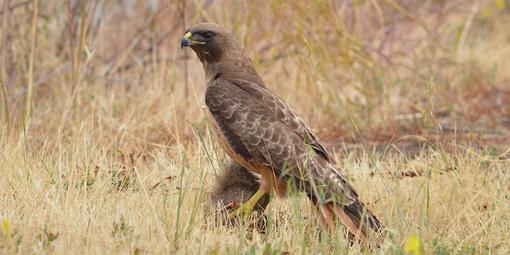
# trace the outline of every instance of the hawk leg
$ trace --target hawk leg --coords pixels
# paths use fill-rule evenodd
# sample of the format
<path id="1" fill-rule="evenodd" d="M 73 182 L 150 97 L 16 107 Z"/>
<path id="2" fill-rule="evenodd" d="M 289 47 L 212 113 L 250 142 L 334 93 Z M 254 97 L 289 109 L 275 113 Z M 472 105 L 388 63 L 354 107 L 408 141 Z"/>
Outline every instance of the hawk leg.
<path id="1" fill-rule="evenodd" d="M 257 203 L 267 192 L 266 190 L 261 187 L 260 187 L 254 195 L 247 201 L 243 203 L 235 210 L 230 213 L 229 214 L 229 218 L 233 219 L 234 218 L 240 215 L 242 215 L 244 220 L 246 221 L 253 210 L 257 204 Z"/>

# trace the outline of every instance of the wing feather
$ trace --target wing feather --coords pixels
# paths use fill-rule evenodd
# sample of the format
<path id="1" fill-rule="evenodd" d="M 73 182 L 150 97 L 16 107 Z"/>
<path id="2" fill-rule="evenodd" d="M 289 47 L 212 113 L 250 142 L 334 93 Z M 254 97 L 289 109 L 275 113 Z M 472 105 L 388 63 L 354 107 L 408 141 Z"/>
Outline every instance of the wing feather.
<path id="1" fill-rule="evenodd" d="M 267 88 L 248 81 L 236 79 L 231 81 L 237 86 L 247 92 L 259 98 L 264 105 L 284 124 L 300 136 L 320 155 L 332 163 L 333 161 L 329 155 L 316 136 L 312 133 L 310 129 L 305 123 L 292 109 L 285 101 L 278 96 L 267 89 Z"/>
<path id="2" fill-rule="evenodd" d="M 249 89 L 255 85 L 236 80 L 232 82 L 219 78 L 209 84 L 206 93 L 206 103 L 212 115 L 233 149 L 245 158 L 254 160 L 273 169 L 277 176 L 295 181 L 298 186 L 309 195 L 322 193 L 325 197 L 317 199 L 325 202 L 333 200 L 348 205 L 357 199 L 354 190 L 332 164 L 326 151 L 306 125 L 292 110 L 285 102 L 263 87 L 259 89 Z"/>

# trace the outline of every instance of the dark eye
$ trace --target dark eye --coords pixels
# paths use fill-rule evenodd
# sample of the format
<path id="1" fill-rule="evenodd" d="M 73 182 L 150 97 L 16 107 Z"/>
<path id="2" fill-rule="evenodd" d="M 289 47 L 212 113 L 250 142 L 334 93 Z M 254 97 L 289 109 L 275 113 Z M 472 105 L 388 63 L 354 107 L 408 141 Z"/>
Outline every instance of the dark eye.
<path id="1" fill-rule="evenodd" d="M 204 34 L 203 32 L 203 37 L 205 40 L 209 40 L 213 38 L 215 34 L 212 32 L 205 32 Z"/>

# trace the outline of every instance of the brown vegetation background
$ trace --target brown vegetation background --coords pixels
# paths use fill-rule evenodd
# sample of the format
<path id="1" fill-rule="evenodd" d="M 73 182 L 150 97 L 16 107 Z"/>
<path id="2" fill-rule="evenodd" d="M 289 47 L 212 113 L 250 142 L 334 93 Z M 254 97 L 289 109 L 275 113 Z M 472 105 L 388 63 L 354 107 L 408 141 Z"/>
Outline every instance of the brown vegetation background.
<path id="1" fill-rule="evenodd" d="M 510 253 L 510 163 L 510 2 L 505 0 L 464 1 L 456 0 L 397 1 L 393 0 L 314 1 L 254 1 L 193 0 L 189 1 L 81 0 L 2 0 L 0 79 L 1 88 L 0 135 L 0 253 L 248 253 L 360 253 L 362 247 L 346 245 L 341 228 L 333 238 L 322 238 L 309 205 L 299 196 L 275 200 L 269 208 L 269 230 L 265 233 L 251 233 L 243 226 L 231 229 L 213 224 L 203 210 L 214 175 L 227 160 L 210 136 L 203 109 L 204 80 L 201 65 L 192 52 L 180 49 L 179 43 L 185 29 L 198 22 L 211 21 L 227 26 L 242 44 L 268 86 L 293 106 L 336 154 L 339 166 L 349 175 L 363 198 L 393 232 L 381 250 L 385 253 L 415 252 L 447 254 Z"/>

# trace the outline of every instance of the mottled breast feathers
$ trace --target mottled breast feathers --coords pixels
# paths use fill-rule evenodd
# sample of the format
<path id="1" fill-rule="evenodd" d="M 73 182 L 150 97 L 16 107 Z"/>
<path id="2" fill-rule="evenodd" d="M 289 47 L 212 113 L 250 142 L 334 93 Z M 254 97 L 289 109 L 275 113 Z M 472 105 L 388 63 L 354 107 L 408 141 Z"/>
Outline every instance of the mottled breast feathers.
<path id="1" fill-rule="evenodd" d="M 327 153 L 306 125 L 291 109 L 284 101 L 264 87 L 239 79 L 227 80 L 220 77 L 210 82 L 208 86 L 205 99 L 207 105 L 214 119 L 224 132 L 223 134 L 233 148 L 240 154 L 248 152 L 250 156 L 242 155 L 246 158 L 254 157 L 259 161 L 275 170 L 275 174 L 279 175 L 278 171 L 286 165 L 298 165 L 297 159 L 303 158 L 312 149 L 319 155 L 329 161 L 330 159 Z"/>

